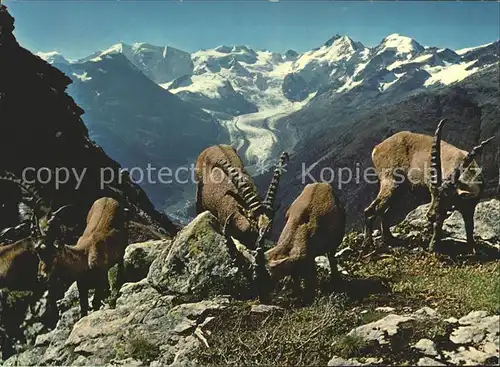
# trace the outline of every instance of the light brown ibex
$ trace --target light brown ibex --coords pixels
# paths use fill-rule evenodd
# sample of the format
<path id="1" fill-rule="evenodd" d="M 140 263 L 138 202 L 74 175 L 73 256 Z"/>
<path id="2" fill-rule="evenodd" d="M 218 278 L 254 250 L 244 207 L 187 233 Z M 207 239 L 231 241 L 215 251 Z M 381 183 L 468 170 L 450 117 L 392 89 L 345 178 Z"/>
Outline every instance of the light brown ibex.
<path id="1" fill-rule="evenodd" d="M 483 185 L 480 168 L 474 159 L 493 138 L 488 139 L 472 149 L 470 153 L 441 140 L 441 132 L 445 119 L 438 124 L 434 137 L 405 131 L 394 134 L 375 147 L 372 152 L 372 159 L 380 184 L 379 192 L 376 198 L 365 210 L 365 244 L 371 246 L 373 225 L 376 217 L 380 217 L 382 221 L 382 232 L 384 239 L 388 240 L 392 238 L 387 221 L 385 217 L 397 190 L 405 185 L 410 188 L 427 187 L 432 196 L 432 202 L 427 215 L 433 226 L 433 236 L 428 248 L 431 252 L 440 241 L 442 233 L 442 227 L 447 211 L 454 208 L 462 214 L 466 229 L 468 245 L 474 250 L 474 212 L 482 191 Z"/>
<path id="2" fill-rule="evenodd" d="M 255 248 L 270 231 L 275 210 L 274 203 L 280 176 L 289 157 L 287 153 L 282 154 L 267 192 L 265 200 L 261 200 L 251 177 L 245 170 L 241 159 L 233 147 L 226 145 L 218 145 L 207 148 L 199 156 L 196 163 L 196 176 L 198 183 L 196 204 L 198 213 L 208 210 L 217 217 L 222 227 L 224 224 L 228 234 L 250 248 Z"/>
<path id="3" fill-rule="evenodd" d="M 315 183 L 308 184 L 286 212 L 286 223 L 276 246 L 265 253 L 268 268 L 272 278 L 279 279 L 291 275 L 296 286 L 300 285 L 300 278 L 304 279 L 309 298 L 314 295 L 316 287 L 316 270 L 315 257 L 326 254 L 330 263 L 332 284 L 338 275 L 335 253 L 344 236 L 345 230 L 345 210 L 328 183 Z"/>
<path id="4" fill-rule="evenodd" d="M 108 270 L 118 263 L 118 271 L 112 299 L 112 307 L 116 299 L 123 280 L 123 258 L 128 241 L 126 218 L 126 210 L 118 201 L 112 198 L 105 197 L 95 201 L 88 214 L 86 229 L 75 246 L 63 245 L 58 246 L 53 242 L 39 242 L 36 248 L 40 258 L 39 276 L 50 283 L 53 278 L 58 278 L 68 281 L 77 281 L 81 313 L 82 317 L 87 315 L 89 306 L 88 301 L 88 289 L 95 289 L 92 305 L 94 310 L 99 309 L 109 289 Z M 55 307 L 55 297 L 49 297 L 53 307 Z"/>

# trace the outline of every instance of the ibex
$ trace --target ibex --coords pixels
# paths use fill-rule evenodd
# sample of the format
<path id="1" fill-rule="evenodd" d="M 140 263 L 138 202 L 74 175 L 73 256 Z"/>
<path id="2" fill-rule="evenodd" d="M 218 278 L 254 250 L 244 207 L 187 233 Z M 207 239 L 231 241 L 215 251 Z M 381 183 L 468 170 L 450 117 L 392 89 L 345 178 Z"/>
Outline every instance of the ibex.
<path id="1" fill-rule="evenodd" d="M 0 245 L 0 288 L 7 288 L 13 290 L 34 290 L 37 286 L 37 274 L 38 258 L 34 248 L 33 239 L 29 237 L 7 245 Z"/>
<path id="2" fill-rule="evenodd" d="M 281 173 L 289 157 L 287 153 L 282 154 L 264 201 L 261 200 L 251 177 L 244 169 L 242 161 L 233 147 L 226 145 L 218 145 L 207 148 L 199 156 L 196 163 L 196 175 L 198 183 L 196 204 L 198 213 L 208 210 L 217 217 L 221 225 L 226 225 L 228 235 L 235 238 L 250 248 L 255 248 L 256 244 L 270 231 L 275 210 L 274 203 Z"/>
<path id="3" fill-rule="evenodd" d="M 19 240 L 9 244 L 0 244 L 0 288 L 6 287 L 10 289 L 25 290 L 34 290 L 37 286 L 37 269 L 39 260 L 35 248 L 36 244 L 40 241 L 53 241 L 54 231 L 49 234 L 48 229 L 53 221 L 66 207 L 63 207 L 54 212 L 44 205 L 38 192 L 32 187 L 25 184 L 19 179 L 12 174 L 9 173 L 3 176 L 0 176 L 0 180 L 12 182 L 28 193 L 30 197 L 23 196 L 22 200 L 26 204 L 32 207 L 30 220 L 31 226 L 31 230 L 25 238 Z M 14 228 L 7 228 L 3 234 L 14 231 L 18 228 L 27 226 L 26 222 Z"/>
<path id="4" fill-rule="evenodd" d="M 46 242 L 42 241 L 35 247 L 40 257 L 39 276 L 50 283 L 53 278 L 59 278 L 66 281 L 77 281 L 79 296 L 81 316 L 86 316 L 89 308 L 88 299 L 88 289 L 95 289 L 92 305 L 94 310 L 99 309 L 108 292 L 109 287 L 108 278 L 108 270 L 118 263 L 118 270 L 111 305 L 113 306 L 123 279 L 123 258 L 128 241 L 126 219 L 126 211 L 117 200 L 105 197 L 94 202 L 88 214 L 86 222 L 86 228 L 75 246 L 62 245 L 58 246 L 52 241 Z M 55 298 L 48 296 L 54 308 L 55 306 Z"/>
<path id="5" fill-rule="evenodd" d="M 440 241 L 442 234 L 442 227 L 447 211 L 454 208 L 462 214 L 465 225 L 468 245 L 475 251 L 473 234 L 474 226 L 474 212 L 483 188 L 483 184 L 479 166 L 474 159 L 493 138 L 488 139 L 482 142 L 469 153 L 441 140 L 441 132 L 445 119 L 438 124 L 434 137 L 405 131 L 394 134 L 375 147 L 372 152 L 372 160 L 380 182 L 380 188 L 377 197 L 365 210 L 365 244 L 371 245 L 373 225 L 376 217 L 380 217 L 382 221 L 382 232 L 384 239 L 390 240 L 392 236 L 385 217 L 397 189 L 402 187 L 402 183 L 409 184 L 409 188 L 427 187 L 431 195 L 432 201 L 427 216 L 429 220 L 433 225 L 433 236 L 429 246 L 429 251 L 433 251 Z"/>
<path id="6" fill-rule="evenodd" d="M 313 183 L 306 186 L 302 192 L 292 204 L 286 213 L 286 223 L 276 246 L 265 253 L 268 268 L 272 278 L 277 279 L 287 276 L 293 276 L 295 285 L 300 285 L 300 277 L 305 280 L 306 290 L 310 296 L 314 296 L 316 285 L 316 270 L 315 257 L 327 254 L 330 263 L 332 284 L 338 275 L 335 253 L 344 236 L 345 230 L 345 210 L 328 183 Z"/>

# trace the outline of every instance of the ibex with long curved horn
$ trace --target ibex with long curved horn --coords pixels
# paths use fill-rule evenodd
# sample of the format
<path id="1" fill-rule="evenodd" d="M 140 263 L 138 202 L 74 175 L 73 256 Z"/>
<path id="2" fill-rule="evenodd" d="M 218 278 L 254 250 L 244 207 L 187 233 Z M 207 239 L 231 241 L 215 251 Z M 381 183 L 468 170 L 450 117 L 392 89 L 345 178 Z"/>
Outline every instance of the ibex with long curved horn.
<path id="1" fill-rule="evenodd" d="M 7 288 L 13 290 L 34 290 L 37 284 L 37 274 L 38 258 L 35 251 L 32 236 L 13 243 L 5 245 L 0 245 L 0 288 Z"/>
<path id="2" fill-rule="evenodd" d="M 35 249 L 36 245 L 41 242 L 50 242 L 54 241 L 57 234 L 54 230 L 51 230 L 51 225 L 58 216 L 67 206 L 63 207 L 53 213 L 49 206 L 45 205 L 38 191 L 33 187 L 24 183 L 24 182 L 12 174 L 8 173 L 6 175 L 0 176 L 0 180 L 11 182 L 17 185 L 30 196 L 27 197 L 23 195 L 22 201 L 31 208 L 31 232 L 24 238 L 10 244 L 0 245 L 0 288 L 5 287 L 11 289 L 33 290 L 37 282 L 37 269 L 39 260 Z M 23 222 L 22 227 L 28 224 Z M 7 230 L 15 230 L 11 228 Z"/>
<path id="3" fill-rule="evenodd" d="M 382 219 L 382 231 L 384 239 L 388 240 L 392 238 L 386 218 L 387 213 L 397 190 L 404 186 L 411 188 L 426 187 L 432 195 L 432 202 L 428 215 L 429 220 L 433 223 L 433 237 L 429 245 L 429 250 L 433 250 L 441 238 L 442 226 L 446 214 L 449 209 L 455 208 L 460 211 L 464 219 L 468 244 L 474 249 L 473 231 L 474 227 L 474 212 L 482 190 L 483 184 L 480 169 L 474 158 L 492 138 L 488 139 L 472 149 L 469 153 L 441 140 L 441 131 L 445 120 L 440 120 L 434 137 L 405 131 L 394 134 L 375 147 L 372 152 L 372 161 L 380 182 L 380 189 L 376 198 L 365 210 L 365 244 L 371 245 L 373 225 L 377 216 Z M 443 182 L 442 177 L 447 177 Z"/>
<path id="4" fill-rule="evenodd" d="M 436 130 L 433 141 L 431 153 L 431 182 L 430 191 L 432 200 L 430 208 L 427 215 L 433 226 L 433 236 L 429 245 L 429 250 L 432 251 L 441 240 L 443 223 L 446 218 L 446 214 L 449 209 L 455 208 L 461 212 L 464 220 L 468 245 L 475 251 L 473 234 L 474 230 L 474 214 L 476 205 L 479 201 L 480 195 L 483 189 L 483 181 L 480 169 L 475 160 L 476 155 L 480 154 L 486 145 L 494 139 L 494 137 L 489 138 L 473 148 L 470 152 L 460 151 L 461 154 L 465 153 L 460 163 L 443 179 L 443 164 L 447 159 L 446 155 L 442 153 L 442 149 L 445 144 L 442 144 L 441 136 L 443 125 L 445 120 L 441 120 Z"/>
<path id="5" fill-rule="evenodd" d="M 245 170 L 242 162 L 236 151 L 230 145 L 216 145 L 208 148 L 199 155 L 196 164 L 196 174 L 198 182 L 197 195 L 197 212 L 209 211 L 217 217 L 222 227 L 224 224 L 228 235 L 233 237 L 250 248 L 255 248 L 270 231 L 274 213 L 274 203 L 280 176 L 288 159 L 288 154 L 283 153 L 276 169 L 265 199 L 261 200 L 251 177 Z"/>

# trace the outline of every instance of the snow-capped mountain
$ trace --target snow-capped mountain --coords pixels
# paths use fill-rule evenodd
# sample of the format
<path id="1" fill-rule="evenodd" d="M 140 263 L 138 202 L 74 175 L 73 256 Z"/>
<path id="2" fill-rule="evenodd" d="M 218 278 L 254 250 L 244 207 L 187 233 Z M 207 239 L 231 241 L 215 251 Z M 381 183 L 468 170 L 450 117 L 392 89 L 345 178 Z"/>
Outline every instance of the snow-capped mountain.
<path id="1" fill-rule="evenodd" d="M 105 60 L 110 71 L 115 63 L 120 72 L 112 73 L 117 85 L 127 88 L 123 81 L 127 80 L 122 74 L 139 70 L 161 89 L 211 114 L 227 132 L 230 140 L 252 170 L 259 161 L 275 157 L 282 149 L 293 150 L 298 142 L 329 127 L 324 125 L 333 123 L 318 114 L 320 110 L 339 119 L 344 118 L 343 111 L 346 106 L 361 111 L 372 108 L 374 104 L 395 103 L 418 93 L 435 90 L 458 83 L 498 62 L 498 41 L 485 45 L 455 51 L 450 49 L 422 45 L 412 38 L 392 33 L 374 47 L 369 47 L 344 35 L 335 35 L 318 48 L 301 53 L 291 50 L 283 54 L 266 50 L 255 50 L 243 45 L 229 46 L 223 45 L 190 53 L 168 46 L 155 46 L 147 43 L 117 44 L 106 50 L 96 52 L 77 62 L 68 62 L 62 55 L 55 53 L 38 54 L 52 64 L 70 66 L 71 76 L 81 84 L 74 87 L 75 93 L 102 71 L 95 65 Z M 120 111 L 124 106 L 138 108 L 128 113 L 148 118 L 151 114 L 144 105 L 131 102 L 122 96 L 120 100 L 110 101 L 105 110 L 111 115 L 113 107 Z M 110 56 L 122 54 L 131 63 L 130 68 L 124 67 L 123 62 Z M 98 114 L 101 107 L 92 108 L 93 100 L 88 97 L 85 107 Z M 101 91 L 95 90 L 97 100 Z M 292 123 L 288 121 L 304 121 L 304 123 Z M 296 118 L 306 113 L 305 118 Z M 162 118 L 156 115 L 152 119 Z"/>
<path id="2" fill-rule="evenodd" d="M 320 47 L 303 53 L 290 50 L 283 54 L 264 50 L 254 50 L 245 46 L 219 46 L 213 49 L 197 51 L 190 53 L 168 46 L 156 46 L 146 43 L 137 43 L 130 45 L 119 43 L 106 50 L 97 52 L 77 62 L 96 61 L 108 54 L 120 53 L 154 82 L 185 100 L 190 101 L 226 120 L 236 116 L 276 109 L 280 107 L 287 108 L 295 102 L 304 101 L 325 88 L 342 93 L 362 84 L 382 92 L 397 86 L 399 80 L 404 81 L 410 76 L 418 76 L 419 81 L 413 88 L 426 88 L 435 85 L 448 85 L 461 80 L 477 71 L 483 66 L 495 62 L 496 43 L 456 51 L 423 46 L 413 39 L 397 34 L 391 34 L 382 40 L 380 44 L 371 48 L 346 36 L 335 35 Z M 51 52 L 37 54 L 51 64 L 70 62 L 58 53 Z"/>
<path id="3" fill-rule="evenodd" d="M 51 51 L 53 52 L 39 52 L 35 54 L 37 56 L 41 58 L 45 61 L 51 64 L 68 64 L 71 62 L 68 60 L 63 56 L 59 53 L 55 51 Z"/>
<path id="4" fill-rule="evenodd" d="M 178 77 L 191 74 L 193 70 L 193 65 L 190 53 L 168 46 L 156 46 L 146 43 L 136 43 L 129 45 L 123 43 L 119 43 L 103 51 L 98 51 L 91 55 L 77 62 L 82 63 L 88 61 L 99 61 L 102 57 L 112 54 L 122 54 L 134 65 L 153 81 L 158 84 L 166 83 L 173 80 Z"/>

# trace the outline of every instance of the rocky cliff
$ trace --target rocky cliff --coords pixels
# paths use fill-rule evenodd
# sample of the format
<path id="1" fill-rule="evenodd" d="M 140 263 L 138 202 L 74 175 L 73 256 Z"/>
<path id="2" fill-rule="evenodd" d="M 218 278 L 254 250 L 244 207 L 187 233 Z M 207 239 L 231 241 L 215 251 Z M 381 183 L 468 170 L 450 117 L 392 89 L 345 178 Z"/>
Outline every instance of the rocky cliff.
<path id="1" fill-rule="evenodd" d="M 65 91 L 72 79 L 19 45 L 14 36 L 14 19 L 5 8 L 1 8 L 0 16 L 0 173 L 9 171 L 20 177 L 27 168 L 27 178 L 37 181 L 37 187 L 46 201 L 51 202 L 53 207 L 71 204 L 75 207 L 73 220 L 83 221 L 93 201 L 100 197 L 114 195 L 124 198 L 131 207 L 137 222 L 163 229 L 173 234 L 177 229 L 167 217 L 157 211 L 142 189 L 133 183 L 127 175 L 120 173 L 120 165 L 108 157 L 104 151 L 89 138 L 88 131 L 80 117 L 84 112 Z M 81 183 L 77 177 L 82 177 Z"/>

